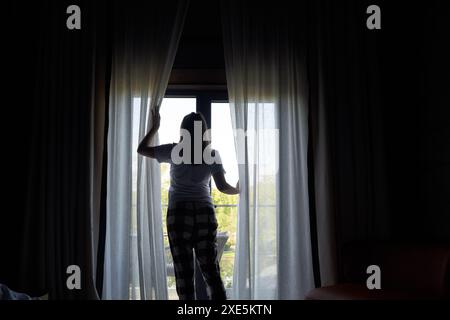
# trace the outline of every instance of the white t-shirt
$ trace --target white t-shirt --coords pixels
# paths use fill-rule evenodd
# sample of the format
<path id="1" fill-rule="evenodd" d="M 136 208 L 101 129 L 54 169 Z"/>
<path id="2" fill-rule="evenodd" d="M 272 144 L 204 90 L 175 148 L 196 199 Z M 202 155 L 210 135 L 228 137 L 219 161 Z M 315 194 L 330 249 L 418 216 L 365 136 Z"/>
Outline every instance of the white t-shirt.
<path id="1" fill-rule="evenodd" d="M 222 172 L 225 173 L 219 153 L 215 150 L 213 150 L 215 153 L 214 157 L 216 161 L 212 164 L 175 164 L 171 159 L 171 154 L 173 147 L 177 144 L 166 144 L 155 147 L 155 157 L 158 162 L 163 163 L 170 163 L 170 177 L 169 200 L 169 208 L 173 206 L 176 202 L 185 201 L 207 202 L 212 204 L 212 200 L 210 194 L 210 180 L 212 175 L 218 172 Z"/>

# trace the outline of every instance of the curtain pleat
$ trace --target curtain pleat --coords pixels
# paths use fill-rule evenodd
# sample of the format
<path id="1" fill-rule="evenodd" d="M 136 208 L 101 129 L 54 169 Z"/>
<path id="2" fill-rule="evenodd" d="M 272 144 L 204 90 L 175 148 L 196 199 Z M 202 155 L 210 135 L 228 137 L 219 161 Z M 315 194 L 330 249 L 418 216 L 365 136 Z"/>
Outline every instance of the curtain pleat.
<path id="1" fill-rule="evenodd" d="M 167 86 L 184 22 L 188 1 L 166 1 L 156 3 L 134 2 L 130 3 L 116 2 L 114 10 L 119 19 L 115 25 L 109 112 L 108 153 L 107 192 L 107 216 L 103 294 L 103 299 L 167 299 L 166 267 L 162 225 L 160 173 L 159 164 L 154 160 L 137 155 L 137 145 L 151 127 L 151 110 L 160 106 Z"/>
<path id="2" fill-rule="evenodd" d="M 308 8 L 309 31 L 308 36 L 308 62 L 310 90 L 310 110 L 312 174 L 310 179 L 314 179 L 315 188 L 310 195 L 314 198 L 316 209 L 317 235 L 321 285 L 332 285 L 338 281 L 342 267 L 339 258 L 345 245 L 354 241 L 377 241 L 389 239 L 390 227 L 387 193 L 387 178 L 384 141 L 385 119 L 380 82 L 378 36 L 359 26 L 361 19 L 357 16 L 368 7 L 364 2 L 350 1 L 340 5 L 332 1 L 321 0 L 309 3 Z"/>
<path id="3" fill-rule="evenodd" d="M 65 26 L 67 4 L 57 1 L 44 1 L 29 8 L 37 15 L 30 21 L 36 28 L 33 32 L 37 38 L 30 41 L 36 45 L 28 50 L 35 55 L 35 65 L 28 75 L 36 75 L 32 82 L 33 100 L 28 102 L 32 107 L 31 127 L 26 129 L 30 140 L 28 156 L 28 187 L 23 192 L 26 198 L 26 207 L 23 227 L 24 235 L 21 239 L 20 285 L 18 289 L 33 295 L 49 294 L 49 299 L 98 299 L 95 283 L 96 238 L 98 223 L 94 216 L 96 209 L 92 204 L 95 191 L 93 190 L 94 158 L 102 157 L 102 152 L 93 141 L 93 122 L 102 130 L 101 108 L 97 110 L 98 106 L 104 103 L 105 97 L 99 89 L 106 82 L 106 76 L 101 67 L 105 55 L 96 54 L 104 48 L 98 46 L 106 40 L 106 1 L 89 2 L 83 0 L 79 4 L 83 9 L 82 31 L 68 30 Z M 72 265 L 80 266 L 81 290 L 70 290 L 66 284 L 68 276 L 67 268 Z"/>
<path id="4" fill-rule="evenodd" d="M 234 129 L 245 131 L 245 136 L 235 138 L 238 158 L 240 186 L 242 190 L 239 202 L 237 241 L 233 287 L 233 299 L 302 299 L 308 290 L 314 287 L 309 212 L 307 157 L 308 143 L 308 89 L 305 51 L 302 47 L 302 24 L 297 21 L 291 4 L 287 3 L 276 7 L 261 3 L 254 7 L 251 2 L 222 1 L 222 10 L 226 71 L 230 105 Z"/>

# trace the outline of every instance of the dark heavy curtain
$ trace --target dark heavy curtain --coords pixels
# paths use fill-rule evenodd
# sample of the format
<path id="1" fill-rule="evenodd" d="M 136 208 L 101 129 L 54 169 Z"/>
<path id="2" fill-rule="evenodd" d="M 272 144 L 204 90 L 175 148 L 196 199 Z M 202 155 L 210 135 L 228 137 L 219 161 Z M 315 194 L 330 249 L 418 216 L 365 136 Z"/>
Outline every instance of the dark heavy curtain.
<path id="1" fill-rule="evenodd" d="M 444 19 L 449 6 L 443 1 L 424 1 L 416 5 L 410 5 L 405 2 L 380 1 L 382 30 L 370 30 L 366 29 L 366 8 L 373 3 L 368 1 L 322 1 L 309 1 L 305 17 L 309 21 L 308 68 L 310 91 L 310 157 L 309 161 L 310 197 L 312 212 L 316 217 L 317 247 L 321 284 L 326 285 L 339 280 L 341 267 L 340 258 L 345 245 L 351 242 L 385 241 L 412 242 L 449 241 L 450 221 L 448 196 L 450 192 L 450 118 L 448 82 L 450 73 L 447 40 L 450 35 Z"/>
<path id="2" fill-rule="evenodd" d="M 14 219 L 15 239 L 9 243 L 13 248 L 8 252 L 15 252 L 10 259 L 2 260 L 2 264 L 8 263 L 17 270 L 4 279 L 12 279 L 12 287 L 32 295 L 41 295 L 48 292 L 51 299 L 98 299 L 95 287 L 95 272 L 99 217 L 104 128 L 104 111 L 107 92 L 108 68 L 107 64 L 109 53 L 107 49 L 108 31 L 108 1 L 40 1 L 23 8 L 15 4 L 10 12 L 16 30 L 10 49 L 14 51 L 11 62 L 16 66 L 12 87 L 17 87 L 11 92 L 24 94 L 15 97 L 15 107 L 24 110 L 23 116 L 28 121 L 19 141 L 22 151 L 18 156 L 24 156 L 23 165 L 15 164 L 23 170 L 28 167 L 27 175 L 21 182 L 20 195 L 13 195 L 23 203 Z M 66 9 L 71 3 L 81 6 L 81 30 L 67 30 L 66 25 Z M 66 270 L 69 265 L 78 265 L 81 270 L 81 290 L 68 290 L 66 286 Z"/>
<path id="3" fill-rule="evenodd" d="M 377 45 L 381 32 L 372 32 L 366 28 L 366 8 L 370 3 L 363 1 L 309 1 L 308 8 L 309 32 L 308 59 L 310 94 L 310 199 L 316 218 L 317 246 L 321 285 L 329 285 L 338 280 L 340 250 L 345 243 L 358 240 L 385 239 L 389 233 L 388 211 L 386 209 L 386 173 L 385 169 L 382 112 L 380 96 Z"/>
<path id="4" fill-rule="evenodd" d="M 435 242 L 450 242 L 450 110 L 449 106 L 450 92 L 448 88 L 450 81 L 450 56 L 448 15 L 450 3 L 446 1 L 422 1 L 414 6 L 405 6 L 395 2 L 390 2 L 384 18 L 386 30 L 382 37 L 382 66 L 386 132 L 389 185 L 389 196 L 393 234 L 396 241 Z"/>

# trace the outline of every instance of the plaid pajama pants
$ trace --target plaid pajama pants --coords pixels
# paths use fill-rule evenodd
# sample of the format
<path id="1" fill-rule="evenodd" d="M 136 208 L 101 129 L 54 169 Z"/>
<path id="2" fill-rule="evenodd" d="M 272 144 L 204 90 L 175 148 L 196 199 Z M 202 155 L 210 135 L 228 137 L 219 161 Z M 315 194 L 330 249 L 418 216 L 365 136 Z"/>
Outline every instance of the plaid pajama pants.
<path id="1" fill-rule="evenodd" d="M 221 279 L 219 265 L 217 259 L 217 222 L 214 209 L 211 204 L 199 202 L 177 202 L 174 206 L 170 207 L 167 212 L 167 226 L 170 248 L 173 259 L 176 282 L 176 289 L 180 300 L 195 300 L 194 273 L 194 256 L 193 251 L 195 251 L 195 256 L 200 266 L 201 272 L 207 285 L 209 296 L 211 300 L 226 300 L 226 294 L 225 289 Z"/>

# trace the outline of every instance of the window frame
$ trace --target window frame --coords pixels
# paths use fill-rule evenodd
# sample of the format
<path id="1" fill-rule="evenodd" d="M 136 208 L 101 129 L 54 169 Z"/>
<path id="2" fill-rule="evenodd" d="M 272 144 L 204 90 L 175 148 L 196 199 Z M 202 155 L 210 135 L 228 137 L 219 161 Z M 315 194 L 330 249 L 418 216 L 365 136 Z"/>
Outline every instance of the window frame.
<path id="1" fill-rule="evenodd" d="M 183 89 L 167 89 L 164 97 L 167 98 L 191 98 L 196 97 L 196 112 L 202 113 L 207 123 L 208 128 L 211 129 L 211 104 L 215 102 L 228 102 L 228 92 L 225 90 L 221 90 L 213 89 L 215 90 Z"/>

